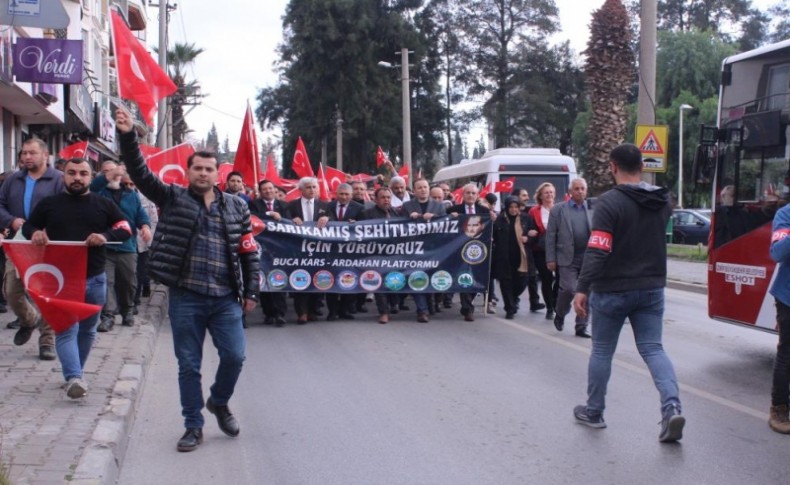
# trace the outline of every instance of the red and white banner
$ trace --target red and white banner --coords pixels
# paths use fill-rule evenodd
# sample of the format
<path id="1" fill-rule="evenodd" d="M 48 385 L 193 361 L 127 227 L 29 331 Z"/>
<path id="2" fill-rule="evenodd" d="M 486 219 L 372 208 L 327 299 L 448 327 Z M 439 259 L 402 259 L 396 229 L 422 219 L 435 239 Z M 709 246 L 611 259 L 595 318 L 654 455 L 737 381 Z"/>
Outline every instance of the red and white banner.
<path id="1" fill-rule="evenodd" d="M 83 244 L 51 242 L 44 246 L 33 245 L 30 241 L 4 241 L 3 248 L 13 263 L 28 293 L 40 311 L 43 317 L 56 333 L 61 333 L 80 321 L 101 311 L 101 306 L 85 303 L 87 263 L 87 246 Z"/>

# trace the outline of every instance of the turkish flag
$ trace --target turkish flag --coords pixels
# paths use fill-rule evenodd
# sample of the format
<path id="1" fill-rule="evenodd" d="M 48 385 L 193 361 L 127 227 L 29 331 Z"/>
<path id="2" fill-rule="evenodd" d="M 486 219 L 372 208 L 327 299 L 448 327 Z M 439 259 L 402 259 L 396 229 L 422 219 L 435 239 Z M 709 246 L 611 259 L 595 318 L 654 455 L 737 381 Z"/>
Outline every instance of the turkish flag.
<path id="1" fill-rule="evenodd" d="M 229 173 L 234 170 L 234 166 L 228 163 L 224 163 L 219 165 L 218 170 L 218 183 L 220 190 L 225 191 L 226 181 Z"/>
<path id="2" fill-rule="evenodd" d="M 12 261 L 28 293 L 39 309 L 43 317 L 56 333 L 61 333 L 80 321 L 98 313 L 102 306 L 85 303 L 87 263 L 87 246 L 83 244 L 67 244 L 52 242 L 44 246 L 37 246 L 28 241 L 17 241 L 13 240 L 4 242 L 3 248 Z"/>
<path id="3" fill-rule="evenodd" d="M 58 154 L 59 157 L 66 160 L 74 158 L 85 158 L 89 142 L 85 141 L 81 142 L 74 143 L 63 148 Z"/>
<path id="4" fill-rule="evenodd" d="M 486 185 L 480 190 L 479 194 L 479 198 L 482 199 L 490 192 L 489 187 L 489 185 Z"/>
<path id="5" fill-rule="evenodd" d="M 513 190 L 515 182 L 515 176 L 507 179 L 496 182 L 494 187 L 494 191 L 498 193 L 502 193 L 503 192 L 507 193 L 511 193 Z"/>
<path id="6" fill-rule="evenodd" d="M 387 159 L 387 158 L 382 149 L 379 145 L 377 148 L 376 159 L 376 164 L 377 168 L 384 164 Z"/>
<path id="7" fill-rule="evenodd" d="M 163 182 L 167 184 L 173 184 L 185 187 L 188 185 L 188 179 L 186 173 L 187 160 L 195 151 L 193 147 L 186 142 L 176 146 L 149 156 L 146 161 L 149 168 Z"/>
<path id="8" fill-rule="evenodd" d="M 141 152 L 146 160 L 152 156 L 158 153 L 162 152 L 162 149 L 158 147 L 140 143 L 139 146 Z"/>
<path id="9" fill-rule="evenodd" d="M 319 199 L 325 201 L 331 201 L 329 186 L 326 179 L 323 168 L 323 164 L 319 164 L 319 171 L 317 176 L 319 188 Z"/>
<path id="10" fill-rule="evenodd" d="M 153 116 L 157 110 L 157 104 L 159 100 L 176 92 L 177 88 L 166 72 L 161 68 L 129 29 L 123 19 L 116 11 L 112 9 L 111 13 L 112 25 L 112 33 L 118 81 L 118 87 L 121 98 L 136 102 L 144 119 L 148 125 L 153 126 Z"/>
<path id="11" fill-rule="evenodd" d="M 463 187 L 461 187 L 450 193 L 452 196 L 456 204 L 459 204 L 463 202 Z"/>
<path id="12" fill-rule="evenodd" d="M 410 174 L 409 173 L 408 166 L 404 164 L 398 172 L 398 175 L 408 182 Z"/>
<path id="13" fill-rule="evenodd" d="M 299 137 L 297 141 L 296 150 L 294 154 L 292 165 L 292 169 L 300 178 L 305 177 L 315 177 L 315 175 L 311 165 L 302 139 Z"/>
<path id="14" fill-rule="evenodd" d="M 329 189 L 329 194 L 335 194 L 338 186 L 343 183 L 345 183 L 347 179 L 347 175 L 342 171 L 332 167 L 327 166 L 325 172 L 326 181 Z"/>
<path id="15" fill-rule="evenodd" d="M 276 167 L 275 162 L 271 154 L 267 155 L 267 169 L 265 175 L 265 180 L 272 182 L 276 186 L 282 186 L 284 182 L 280 179 L 278 171 Z"/>
<path id="16" fill-rule="evenodd" d="M 354 182 L 358 181 L 363 182 L 368 182 L 375 179 L 376 177 L 372 175 L 360 173 L 361 174 L 357 174 L 350 176 L 350 180 Z"/>
<path id="17" fill-rule="evenodd" d="M 287 202 L 293 201 L 299 199 L 301 196 L 301 192 L 298 188 L 294 188 L 292 189 L 286 193 L 284 200 Z"/>
<path id="18" fill-rule="evenodd" d="M 233 170 L 242 174 L 242 178 L 246 186 L 252 187 L 257 191 L 257 184 L 259 180 L 260 162 L 256 133 L 254 127 L 254 120 L 249 102 L 248 104 L 234 161 Z"/>

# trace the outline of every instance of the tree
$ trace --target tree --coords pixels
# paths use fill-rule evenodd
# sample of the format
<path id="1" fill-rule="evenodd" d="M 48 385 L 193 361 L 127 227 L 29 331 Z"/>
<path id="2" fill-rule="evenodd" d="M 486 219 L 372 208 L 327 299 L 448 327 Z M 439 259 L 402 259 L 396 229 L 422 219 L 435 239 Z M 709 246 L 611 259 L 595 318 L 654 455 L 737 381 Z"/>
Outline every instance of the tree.
<path id="1" fill-rule="evenodd" d="M 229 139 L 228 135 L 226 135 L 223 141 L 222 146 L 222 153 L 226 154 L 230 152 Z"/>
<path id="2" fill-rule="evenodd" d="M 786 39 L 790 39 L 790 6 L 786 3 L 778 3 L 769 8 L 769 16 L 773 19 L 771 31 L 768 38 L 770 42 L 778 42 Z"/>
<path id="3" fill-rule="evenodd" d="M 429 57 L 419 34 L 408 19 L 421 2 L 417 1 L 350 0 L 342 2 L 330 0 L 291 0 L 283 17 L 284 39 L 279 48 L 278 69 L 281 81 L 278 85 L 260 90 L 257 97 L 256 115 L 263 129 L 281 125 L 283 133 L 283 160 L 291 160 L 297 137 L 302 137 L 310 154 L 318 154 L 325 139 L 329 153 L 334 153 L 336 116 L 339 111 L 343 119 L 343 146 L 344 170 L 351 172 L 372 170 L 374 166 L 376 145 L 381 145 L 386 151 L 399 152 L 402 138 L 401 127 L 401 90 L 398 73 L 377 66 L 379 61 L 395 61 L 395 52 L 404 46 L 415 52 L 409 61 L 413 64 L 411 89 L 413 154 L 426 160 L 431 152 L 442 146 L 437 134 L 442 128 L 443 111 L 438 96 L 438 70 Z"/>
<path id="4" fill-rule="evenodd" d="M 185 72 L 187 67 L 193 63 L 198 55 L 202 53 L 204 49 L 195 47 L 195 43 L 176 43 L 172 50 L 168 51 L 166 56 L 169 75 L 178 89 L 169 99 L 169 104 L 171 108 L 172 124 L 172 144 L 179 144 L 183 142 L 186 134 L 190 131 L 185 119 L 184 106 L 198 104 L 203 96 L 200 92 L 200 86 L 196 80 L 187 81 Z"/>
<path id="5" fill-rule="evenodd" d="M 608 171 L 609 153 L 613 148 L 624 140 L 628 118 L 626 106 L 629 90 L 635 78 L 634 54 L 631 49 L 631 37 L 628 14 L 621 0 L 606 0 L 603 6 L 593 13 L 590 28 L 590 38 L 587 45 L 587 60 L 585 65 L 586 85 L 591 107 L 591 118 L 588 130 L 587 161 L 587 173 L 591 195 L 598 195 L 612 187 L 613 182 Z"/>
<path id="6" fill-rule="evenodd" d="M 516 87 L 511 96 L 513 134 L 513 140 L 515 145 L 558 147 L 563 154 L 572 154 L 572 134 L 574 122 L 578 114 L 584 107 L 584 78 L 581 69 L 572 62 L 573 56 L 568 42 L 553 47 L 544 41 L 520 45 L 518 56 L 520 65 L 514 72 L 514 83 Z"/>
<path id="7" fill-rule="evenodd" d="M 216 127 L 213 122 L 212 125 L 207 135 L 205 143 L 205 149 L 209 151 L 217 153 L 219 150 L 219 138 Z"/>
<path id="8" fill-rule="evenodd" d="M 684 89 L 699 99 L 705 99 L 718 94 L 721 65 L 723 59 L 736 53 L 736 47 L 723 41 L 714 32 L 690 31 L 660 31 L 658 37 L 659 46 L 656 59 L 657 81 L 656 103 L 660 106 L 670 106 Z"/>
<path id="9" fill-rule="evenodd" d="M 513 121 L 522 114 L 513 111 L 511 104 L 512 93 L 517 86 L 514 79 L 518 64 L 517 45 L 536 42 L 558 30 L 558 11 L 553 0 L 467 0 L 460 5 L 461 27 L 465 31 L 467 42 L 464 47 L 466 57 L 460 78 L 469 87 L 469 95 L 487 97 L 482 111 L 491 124 L 496 148 L 510 145 L 514 135 Z"/>
<path id="10" fill-rule="evenodd" d="M 452 152 L 450 158 L 450 164 L 457 164 L 463 159 L 467 158 L 465 147 L 461 137 L 460 131 L 456 128 L 455 132 L 451 147 L 452 147 Z"/>

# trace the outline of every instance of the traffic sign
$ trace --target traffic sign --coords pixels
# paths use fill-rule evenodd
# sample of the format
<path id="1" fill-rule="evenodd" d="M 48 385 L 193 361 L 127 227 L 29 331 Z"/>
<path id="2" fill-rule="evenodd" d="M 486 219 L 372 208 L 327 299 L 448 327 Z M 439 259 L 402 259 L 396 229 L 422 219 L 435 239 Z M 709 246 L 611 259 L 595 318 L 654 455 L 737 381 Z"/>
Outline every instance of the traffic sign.
<path id="1" fill-rule="evenodd" d="M 668 126 L 664 125 L 637 125 L 636 132 L 635 143 L 642 153 L 643 159 L 643 172 L 666 172 L 667 168 L 667 153 L 666 149 L 668 145 Z"/>

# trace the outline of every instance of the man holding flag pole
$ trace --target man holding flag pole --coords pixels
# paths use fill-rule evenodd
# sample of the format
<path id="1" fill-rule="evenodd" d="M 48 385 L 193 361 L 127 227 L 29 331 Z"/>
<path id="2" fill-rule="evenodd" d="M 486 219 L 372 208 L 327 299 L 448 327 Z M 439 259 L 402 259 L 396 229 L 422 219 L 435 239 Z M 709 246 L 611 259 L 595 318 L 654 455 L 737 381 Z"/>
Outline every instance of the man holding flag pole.
<path id="1" fill-rule="evenodd" d="M 49 259 L 31 264 L 30 259 L 22 260 L 22 244 L 9 244 L 6 248 L 9 257 L 13 259 L 32 297 L 56 332 L 55 345 L 67 385 L 66 390 L 67 396 L 73 399 L 85 397 L 88 387 L 84 380 L 83 370 L 95 338 L 100 309 L 106 300 L 105 245 L 109 242 L 120 242 L 130 238 L 132 234 L 131 227 L 118 207 L 109 200 L 92 193 L 89 189 L 92 176 L 91 166 L 87 160 L 75 158 L 67 161 L 64 170 L 65 192 L 45 198 L 38 204 L 22 227 L 23 234 L 36 247 L 64 241 L 80 242 L 76 255 L 70 256 L 60 246 Z M 36 273 L 47 273 L 55 277 L 58 283 L 57 291 L 47 293 L 33 286 Z M 63 300 L 53 300 L 63 292 Z M 82 266 L 75 262 L 81 258 Z"/>

